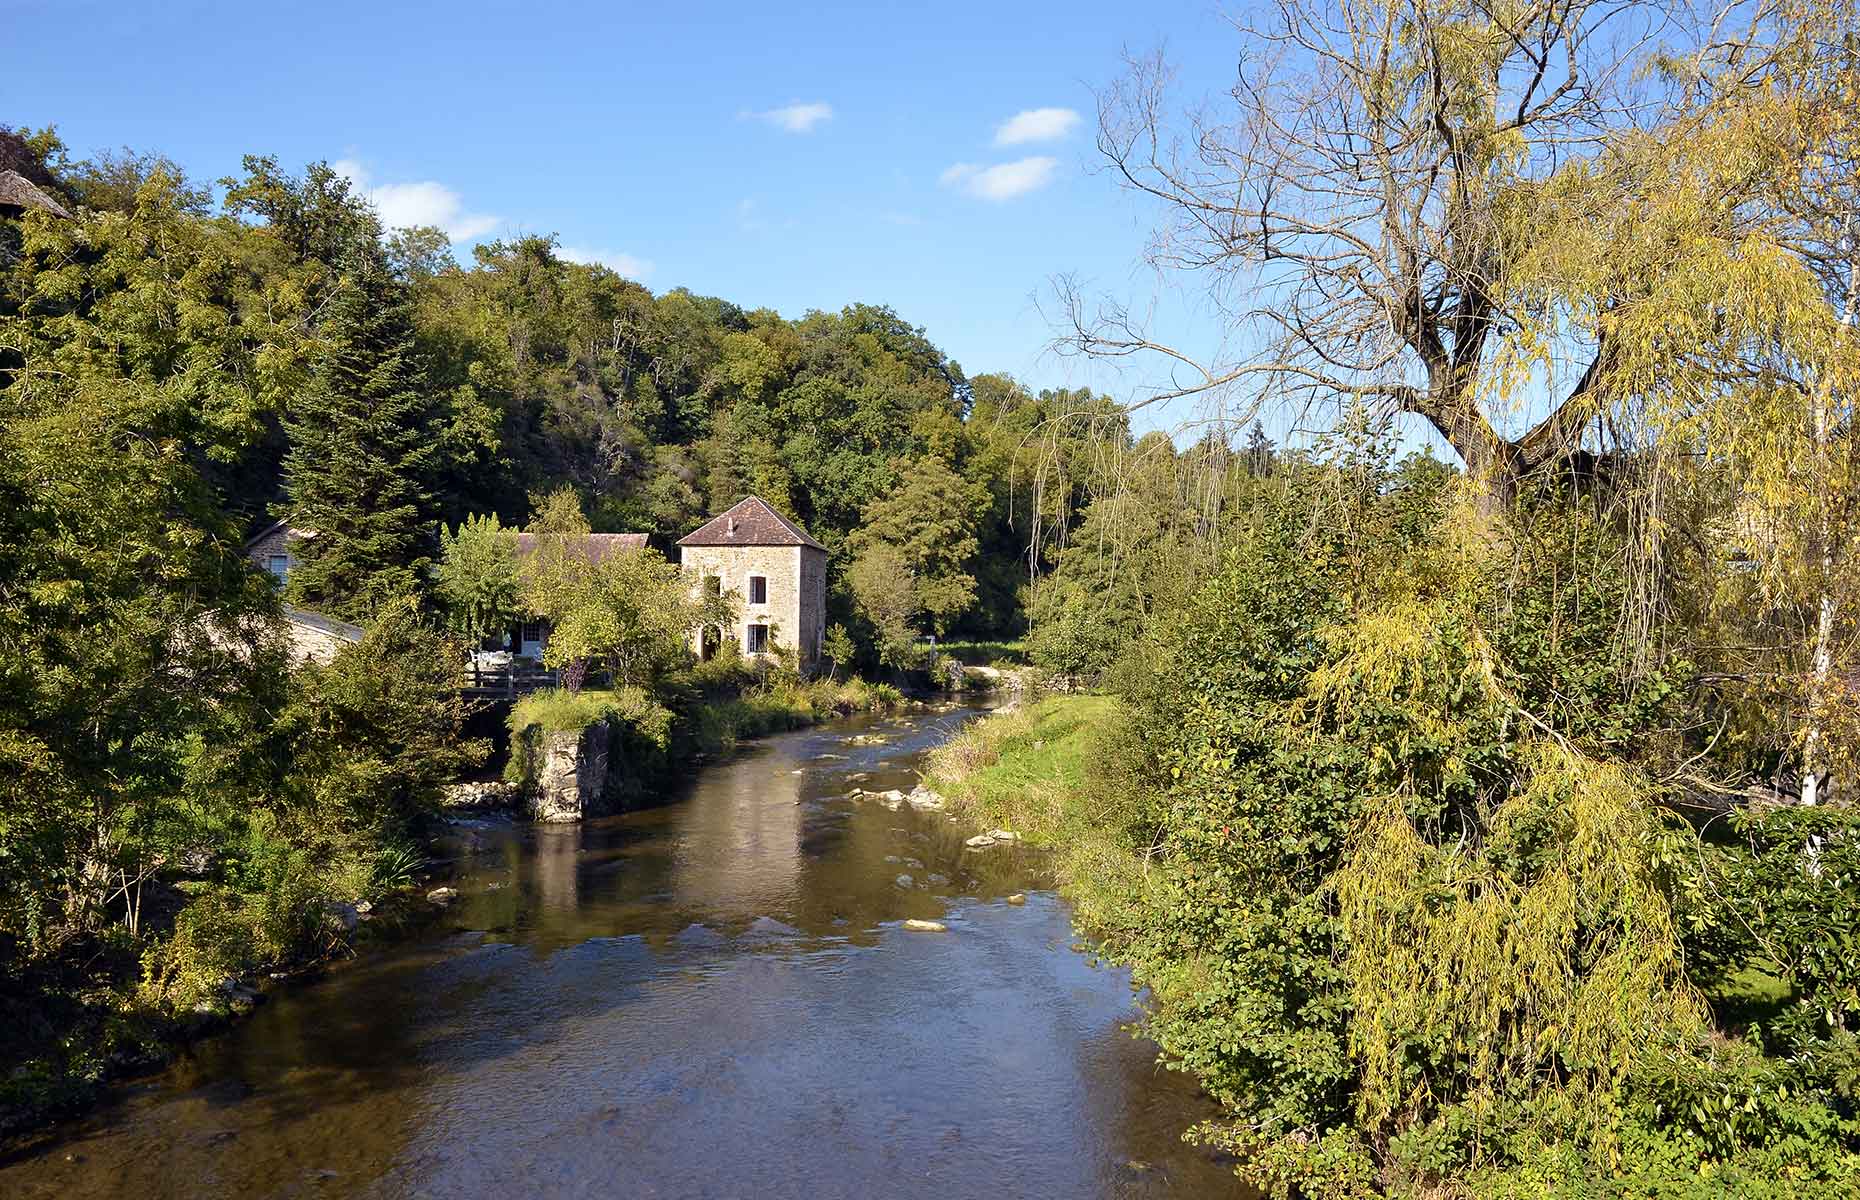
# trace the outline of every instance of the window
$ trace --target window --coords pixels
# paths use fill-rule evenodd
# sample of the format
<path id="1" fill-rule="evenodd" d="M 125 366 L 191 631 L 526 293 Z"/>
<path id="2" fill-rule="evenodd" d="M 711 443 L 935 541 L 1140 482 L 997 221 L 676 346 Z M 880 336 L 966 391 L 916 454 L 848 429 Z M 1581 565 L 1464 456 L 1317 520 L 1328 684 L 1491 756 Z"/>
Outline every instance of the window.
<path id="1" fill-rule="evenodd" d="M 285 554 L 273 554 L 268 557 L 267 564 L 267 570 L 274 578 L 277 583 L 282 584 L 286 581 L 290 562 L 289 556 Z"/>
<path id="2" fill-rule="evenodd" d="M 718 599 L 721 595 L 722 589 L 720 577 L 712 575 L 703 577 L 704 595 L 710 599 Z"/>
<path id="3" fill-rule="evenodd" d="M 753 575 L 749 577 L 749 604 L 767 604 L 767 585 L 766 577 Z"/>
<path id="4" fill-rule="evenodd" d="M 768 642 L 769 626 L 760 624 L 752 624 L 747 627 L 748 639 L 748 653 L 755 654 L 767 653 L 768 649 Z"/>
<path id="5" fill-rule="evenodd" d="M 528 643 L 536 643 L 541 641 L 543 636 L 543 630 L 541 621 L 527 621 L 521 624 L 520 635 L 521 641 Z"/>

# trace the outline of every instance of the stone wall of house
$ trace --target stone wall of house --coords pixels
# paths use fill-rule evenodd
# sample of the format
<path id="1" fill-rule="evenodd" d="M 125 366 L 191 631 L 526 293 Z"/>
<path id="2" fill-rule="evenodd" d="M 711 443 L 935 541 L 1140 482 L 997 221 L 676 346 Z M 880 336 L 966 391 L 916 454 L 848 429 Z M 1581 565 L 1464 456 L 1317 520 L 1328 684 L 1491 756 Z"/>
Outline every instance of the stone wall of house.
<path id="1" fill-rule="evenodd" d="M 799 614 L 797 620 L 797 641 L 801 649 L 802 663 L 810 663 L 819 658 L 824 637 L 826 619 L 827 557 L 825 552 L 809 548 L 799 548 L 801 578 Z"/>
<path id="2" fill-rule="evenodd" d="M 718 577 L 724 591 L 736 590 L 742 603 L 735 632 L 738 648 L 747 655 L 750 624 L 771 625 L 771 639 L 775 644 L 799 648 L 804 663 L 817 655 L 824 619 L 825 587 L 825 554 L 798 546 L 681 546 L 681 562 L 694 590 L 702 589 L 705 577 Z M 750 576 L 761 575 L 767 580 L 766 603 L 750 604 Z M 701 643 L 694 637 L 693 652 L 701 652 Z M 818 560 L 810 572 L 806 559 Z"/>
<path id="3" fill-rule="evenodd" d="M 271 555 L 290 553 L 289 544 L 293 531 L 285 526 L 278 526 L 260 535 L 247 544 L 246 550 L 247 558 L 262 570 Z"/>

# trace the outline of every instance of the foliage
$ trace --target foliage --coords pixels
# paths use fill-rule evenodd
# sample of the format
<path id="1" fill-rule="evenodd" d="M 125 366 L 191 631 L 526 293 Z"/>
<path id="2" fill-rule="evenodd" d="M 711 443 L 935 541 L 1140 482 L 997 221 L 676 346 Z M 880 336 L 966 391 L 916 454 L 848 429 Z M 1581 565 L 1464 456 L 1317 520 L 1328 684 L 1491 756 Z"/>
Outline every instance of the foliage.
<path id="1" fill-rule="evenodd" d="M 1622 534 L 1592 502 L 1570 497 L 1523 506 L 1502 524 L 1478 514 L 1458 486 L 1423 461 L 1392 466 L 1373 435 L 1333 441 L 1325 465 L 1284 458 L 1229 532 L 1219 568 L 1186 597 L 1162 601 L 1158 627 L 1119 651 L 1120 705 L 1062 697 L 981 725 L 934 757 L 934 785 L 991 820 L 1010 820 L 1058 848 L 1057 870 L 1102 952 L 1130 964 L 1152 1000 L 1144 1026 L 1170 1064 L 1193 1072 L 1232 1115 L 1197 1134 L 1241 1157 L 1241 1173 L 1275 1194 L 1758 1194 L 1852 1184 L 1860 1160 L 1844 1055 L 1850 1055 L 1845 815 L 1785 809 L 1771 833 L 1738 817 L 1739 841 L 1704 845 L 1657 803 L 1683 763 L 1710 749 L 1712 727 L 1690 714 L 1684 654 L 1639 669 L 1621 642 L 1633 582 L 1622 568 Z M 1721 1032 L 1723 980 L 1755 963 L 1785 981 L 1785 994 L 1731 1041 Z"/>
<path id="2" fill-rule="evenodd" d="M 889 550 L 902 570 L 887 568 L 894 579 L 909 578 L 910 600 L 887 611 L 886 620 L 895 619 L 895 613 L 908 607 L 907 622 L 921 613 L 935 633 L 941 634 L 974 603 L 975 580 L 968 570 L 979 546 L 976 534 L 990 502 L 985 486 L 961 479 L 944 459 L 930 456 L 905 468 L 901 487 L 865 510 L 860 527 L 848 538 L 847 547 L 858 563 L 883 547 Z M 862 611 L 876 626 L 880 624 L 862 602 Z"/>
<path id="3" fill-rule="evenodd" d="M 274 697 L 281 659 L 266 624 L 276 602 L 238 555 L 239 523 L 220 506 L 204 467 L 232 455 L 253 435 L 282 349 L 263 319 L 239 320 L 256 286 L 217 233 L 190 216 L 176 181 L 160 173 L 140 187 L 134 211 L 100 214 L 81 227 L 35 215 L 23 222 L 23 254 L 5 278 L 6 343 L 0 354 L 0 928 L 34 955 L 99 929 L 140 896 L 142 883 L 198 839 L 229 802 L 205 786 L 213 775 L 234 783 L 250 761 L 235 739 Z"/>
<path id="4" fill-rule="evenodd" d="M 856 610 L 871 629 L 876 657 L 881 664 L 898 671 L 914 667 L 923 658 L 915 623 L 922 610 L 914 578 L 905 557 L 890 544 L 878 543 L 866 548 L 847 570 L 847 582 Z"/>
<path id="5" fill-rule="evenodd" d="M 851 664 L 857 653 L 857 649 L 851 635 L 845 625 L 836 622 L 826 629 L 822 643 L 821 652 L 833 665 L 831 669 L 836 672 L 843 667 Z"/>
<path id="6" fill-rule="evenodd" d="M 1812 1053 L 1834 1040 L 1850 1038 L 1860 1019 L 1860 820 L 1846 807 L 1771 806 L 1732 813 L 1726 839 L 1709 842 L 1696 860 L 1675 864 L 1689 885 L 1695 952 L 1702 976 L 1717 984 L 1753 964 L 1781 982 L 1782 999 L 1754 1023 L 1750 1033 L 1786 1053 Z"/>
<path id="7" fill-rule="evenodd" d="M 370 623 L 361 642 L 340 651 L 328 664 L 306 663 L 293 674 L 290 699 L 278 718 L 278 735 L 288 743 L 293 772 L 286 782 L 293 838 L 309 847 L 362 847 L 412 834 L 422 819 L 437 810 L 441 789 L 484 756 L 487 747 L 461 737 L 469 702 L 462 698 L 463 658 L 458 646 L 431 630 L 408 602 L 385 609 Z"/>
<path id="8" fill-rule="evenodd" d="M 429 557 L 430 528 L 437 511 L 432 490 L 439 448 L 416 350 L 412 312 L 403 287 L 389 275 L 383 255 L 372 245 L 349 256 L 334 284 L 322 330 L 324 346 L 307 387 L 284 412 L 290 447 L 283 461 L 285 498 L 274 507 L 277 514 L 303 530 L 289 584 L 291 596 L 301 604 L 345 615 L 363 614 L 398 597 L 418 594 Z"/>
<path id="9" fill-rule="evenodd" d="M 513 531 L 505 530 L 494 514 L 470 517 L 449 532 L 442 527 L 440 534 L 441 558 L 435 570 L 434 596 L 446 610 L 452 630 L 472 645 L 512 623 L 520 614 L 518 602 L 518 575 Z"/>
<path id="10" fill-rule="evenodd" d="M 520 563 L 522 607 L 547 618 L 551 625 L 543 663 L 553 668 L 570 668 L 571 690 L 587 670 L 607 673 L 624 686 L 648 686 L 685 659 L 688 635 L 702 625 L 726 620 L 731 597 L 693 597 L 678 568 L 650 547 L 607 555 L 596 560 L 589 549 L 587 525 L 573 492 L 563 488 L 551 496 L 533 530 L 534 548 Z"/>

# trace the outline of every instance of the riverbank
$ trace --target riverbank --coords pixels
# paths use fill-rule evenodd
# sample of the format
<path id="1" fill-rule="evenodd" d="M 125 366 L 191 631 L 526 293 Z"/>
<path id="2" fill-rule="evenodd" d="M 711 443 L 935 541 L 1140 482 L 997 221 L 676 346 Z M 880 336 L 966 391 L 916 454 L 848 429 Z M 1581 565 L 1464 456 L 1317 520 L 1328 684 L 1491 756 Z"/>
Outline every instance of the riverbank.
<path id="1" fill-rule="evenodd" d="M 944 796 L 958 819 L 985 828 L 1016 829 L 1029 844 L 1046 848 L 1053 882 L 1074 906 L 1079 927 L 1096 937 L 1116 929 L 1120 910 L 1143 885 L 1143 864 L 1127 835 L 1128 803 L 1124 789 L 1106 785 L 1114 780 L 1121 751 L 1114 742 L 1119 716 L 1118 702 L 1111 696 L 1079 693 L 1050 695 L 1001 711 L 973 723 L 927 757 L 925 784 Z"/>
<path id="2" fill-rule="evenodd" d="M 445 911 L 449 865 L 434 847 L 450 835 L 458 809 L 434 808 L 419 846 L 377 870 L 359 889 L 292 897 L 307 918 L 294 923 L 301 933 L 284 954 L 246 963 L 207 992 L 176 1005 L 150 1001 L 143 986 L 149 955 L 109 932 L 32 971 L 0 978 L 0 1017 L 13 1032 L 0 1063 L 0 1148 L 24 1142 L 93 1108 L 123 1081 L 163 1069 L 192 1043 L 223 1031 L 265 1003 L 269 989 L 314 974 L 333 961 L 365 955 L 425 928 Z M 691 673 L 667 697 L 670 725 L 661 758 L 628 794 L 629 806 L 697 765 L 722 760 L 753 739 L 857 714 L 889 714 L 917 704 L 894 686 L 859 680 L 758 679 L 750 675 L 716 670 Z M 178 877 L 153 881 L 146 921 L 157 930 L 186 901 L 190 881 Z M 599 709 L 598 696 L 590 696 L 584 709 Z M 520 807 L 500 806 L 520 820 Z"/>

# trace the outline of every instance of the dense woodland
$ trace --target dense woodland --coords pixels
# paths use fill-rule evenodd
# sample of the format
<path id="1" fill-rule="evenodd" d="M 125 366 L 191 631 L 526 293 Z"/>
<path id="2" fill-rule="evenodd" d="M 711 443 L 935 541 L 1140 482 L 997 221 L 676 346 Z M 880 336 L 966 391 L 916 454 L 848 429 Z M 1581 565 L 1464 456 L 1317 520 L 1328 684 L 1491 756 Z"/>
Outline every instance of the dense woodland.
<path id="1" fill-rule="evenodd" d="M 1246 356 L 1185 369 L 1182 352 L 1111 304 L 1073 295 L 1071 346 L 1086 354 L 1161 356 L 1212 417 L 1278 404 L 1328 431 L 1308 456 L 1253 454 L 1236 438 L 1183 454 L 1153 438 L 1120 452 L 1119 486 L 1091 498 L 1032 600 L 1032 657 L 1113 697 L 1052 698 L 953 742 L 934 774 L 991 824 L 1008 823 L 1053 846 L 1082 923 L 1149 991 L 1146 1031 L 1223 1106 L 1195 1136 L 1237 1154 L 1242 1176 L 1280 1196 L 1824 1196 L 1860 1190 L 1860 818 L 1856 814 L 1856 399 L 1860 397 L 1860 18 L 1851 4 L 1440 6 L 1281 1 L 1236 16 L 1241 66 L 1233 92 L 1203 104 L 1171 94 L 1166 62 L 1143 59 L 1102 95 L 1098 144 L 1112 173 L 1157 206 L 1156 263 L 1203 274 Z M 1395 450 L 1419 426 L 1454 447 L 1454 468 Z"/>

